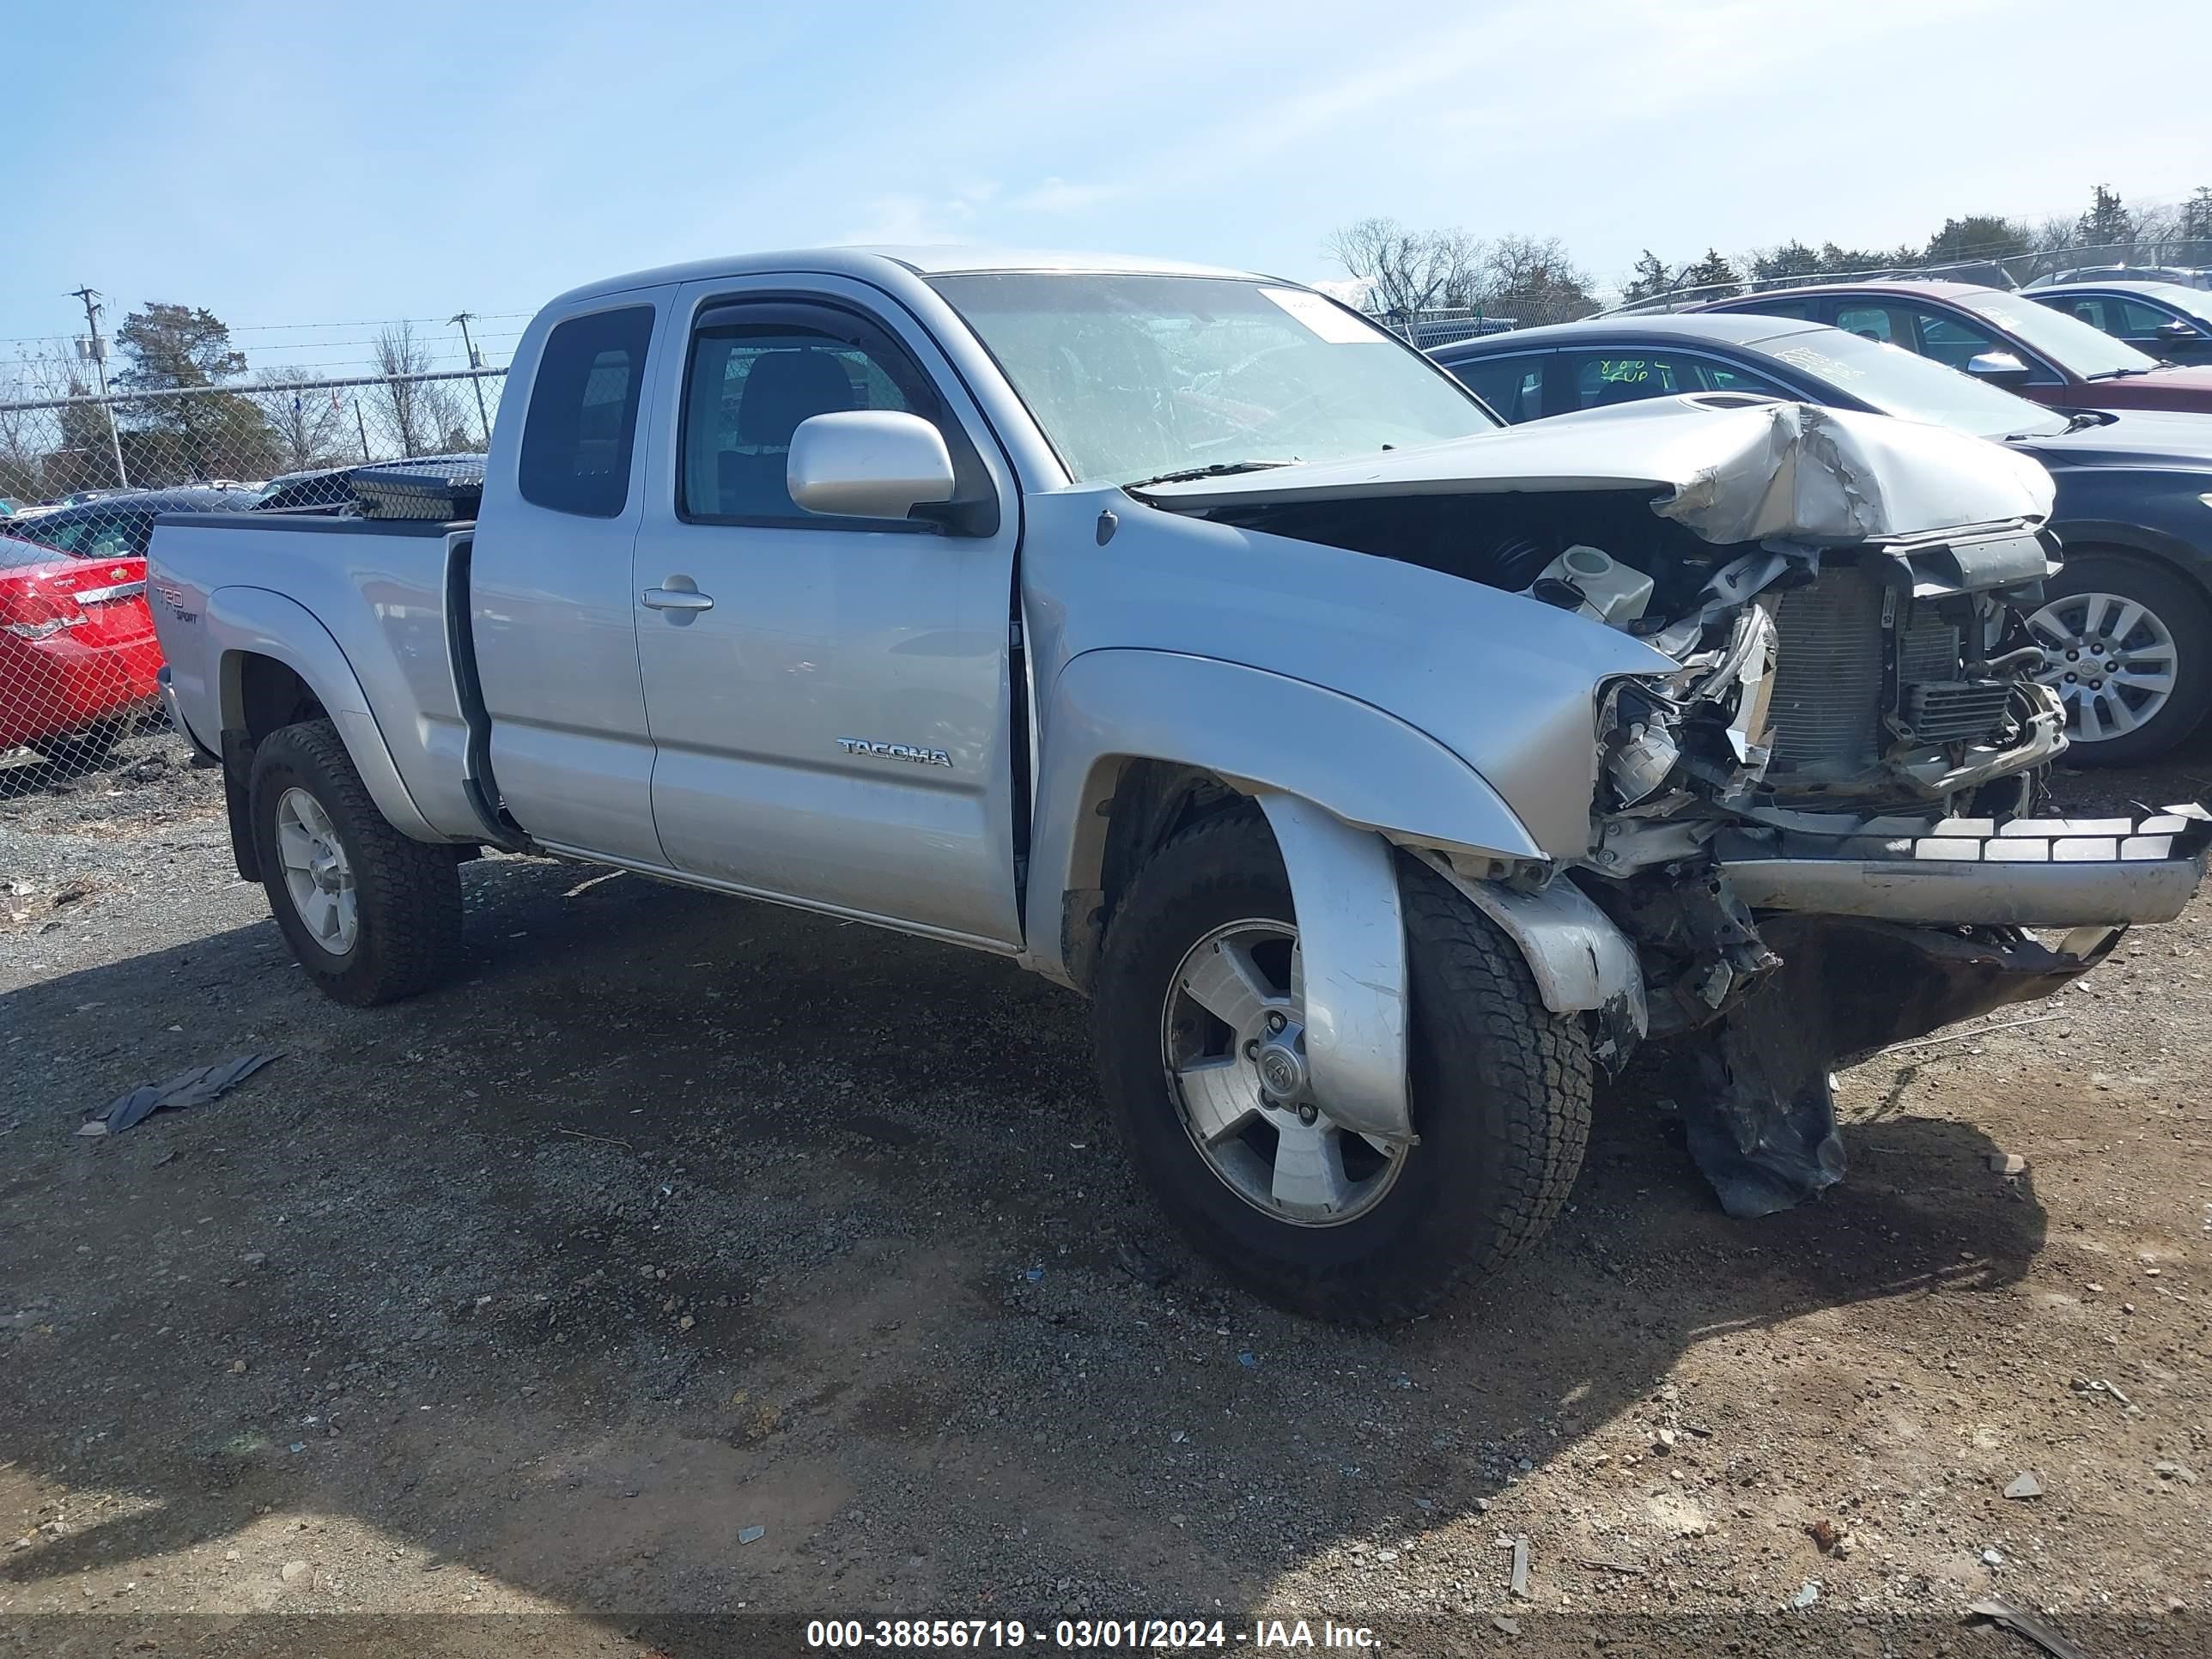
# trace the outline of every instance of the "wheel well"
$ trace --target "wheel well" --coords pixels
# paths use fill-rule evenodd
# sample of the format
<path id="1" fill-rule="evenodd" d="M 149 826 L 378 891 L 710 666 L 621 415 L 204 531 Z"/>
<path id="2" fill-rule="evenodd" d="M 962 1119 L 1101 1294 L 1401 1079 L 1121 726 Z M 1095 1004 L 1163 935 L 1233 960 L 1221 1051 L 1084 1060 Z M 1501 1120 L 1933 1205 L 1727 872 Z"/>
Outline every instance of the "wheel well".
<path id="1" fill-rule="evenodd" d="M 1062 940 L 1064 959 L 1074 982 L 1087 991 L 1092 983 L 1098 950 L 1130 882 L 1165 842 L 1199 822 L 1224 815 L 1259 811 L 1255 803 L 1213 772 L 1185 764 L 1144 758 L 1126 758 L 1103 765 L 1089 793 L 1094 833 L 1080 839 L 1068 890 L 1063 898 Z"/>
<path id="2" fill-rule="evenodd" d="M 271 657 L 246 653 L 238 664 L 239 726 L 255 744 L 282 727 L 325 717 L 325 708 L 311 688 L 290 666 Z"/>

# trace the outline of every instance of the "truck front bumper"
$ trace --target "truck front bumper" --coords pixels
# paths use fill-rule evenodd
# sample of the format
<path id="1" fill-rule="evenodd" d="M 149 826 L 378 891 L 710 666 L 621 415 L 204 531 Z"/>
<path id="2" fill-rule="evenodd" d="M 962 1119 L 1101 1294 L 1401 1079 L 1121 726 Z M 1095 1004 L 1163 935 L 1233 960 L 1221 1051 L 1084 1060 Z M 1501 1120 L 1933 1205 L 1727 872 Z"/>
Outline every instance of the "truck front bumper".
<path id="1" fill-rule="evenodd" d="M 1774 830 L 1730 832 L 1715 848 L 1737 897 L 1751 909 L 1940 925 L 2062 927 L 2172 921 L 2197 891 L 2212 843 L 2212 815 L 2192 803 L 2142 819 L 2038 819 L 1876 820 L 1844 836 Z"/>

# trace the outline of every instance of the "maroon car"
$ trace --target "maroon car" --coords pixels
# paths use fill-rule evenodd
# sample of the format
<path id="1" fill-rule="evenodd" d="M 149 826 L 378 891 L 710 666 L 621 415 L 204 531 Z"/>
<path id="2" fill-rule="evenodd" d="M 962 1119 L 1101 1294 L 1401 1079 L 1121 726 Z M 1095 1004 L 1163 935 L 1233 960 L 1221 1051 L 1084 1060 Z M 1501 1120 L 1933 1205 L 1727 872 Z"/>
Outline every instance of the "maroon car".
<path id="1" fill-rule="evenodd" d="M 2212 412 L 2212 365 L 2168 365 L 2072 316 L 2051 310 L 2022 294 L 1949 282 L 1881 280 L 1792 288 L 1711 302 L 1693 309 L 1758 313 L 1824 323 L 1916 352 L 2044 404 L 2064 408 L 2136 409 Z"/>

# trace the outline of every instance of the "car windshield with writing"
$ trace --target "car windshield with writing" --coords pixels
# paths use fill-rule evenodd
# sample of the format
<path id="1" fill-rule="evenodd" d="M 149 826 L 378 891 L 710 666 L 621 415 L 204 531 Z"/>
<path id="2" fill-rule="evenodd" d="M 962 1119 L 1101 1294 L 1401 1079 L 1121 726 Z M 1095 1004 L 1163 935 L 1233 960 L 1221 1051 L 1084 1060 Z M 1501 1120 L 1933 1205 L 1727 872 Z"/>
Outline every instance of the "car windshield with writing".
<path id="1" fill-rule="evenodd" d="M 1491 431 L 1498 422 L 1449 376 L 1367 319 L 1308 290 L 1242 279 L 1074 273 L 986 273 L 936 276 L 933 284 L 990 350 L 1076 481 L 1130 483 L 1193 471 L 1346 459 Z"/>
<path id="2" fill-rule="evenodd" d="M 2056 434 L 2067 429 L 2067 419 L 2045 407 L 1905 349 L 1841 329 L 1818 328 L 1754 342 L 1754 349 L 1859 398 L 1881 412 L 1895 417 L 1951 427 L 1988 437 Z"/>

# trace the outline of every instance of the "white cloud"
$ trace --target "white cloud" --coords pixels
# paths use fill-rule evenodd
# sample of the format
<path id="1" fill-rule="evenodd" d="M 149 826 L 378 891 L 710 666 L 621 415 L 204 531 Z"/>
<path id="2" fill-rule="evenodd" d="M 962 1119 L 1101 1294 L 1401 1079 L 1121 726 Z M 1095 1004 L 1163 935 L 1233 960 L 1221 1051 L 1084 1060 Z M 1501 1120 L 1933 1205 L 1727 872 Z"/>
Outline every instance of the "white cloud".
<path id="1" fill-rule="evenodd" d="M 1048 177 L 1036 185 L 1009 199 L 1006 205 L 1014 210 L 1052 214 L 1076 212 L 1109 202 L 1128 193 L 1128 185 L 1111 183 L 1074 184 L 1056 177 Z"/>

